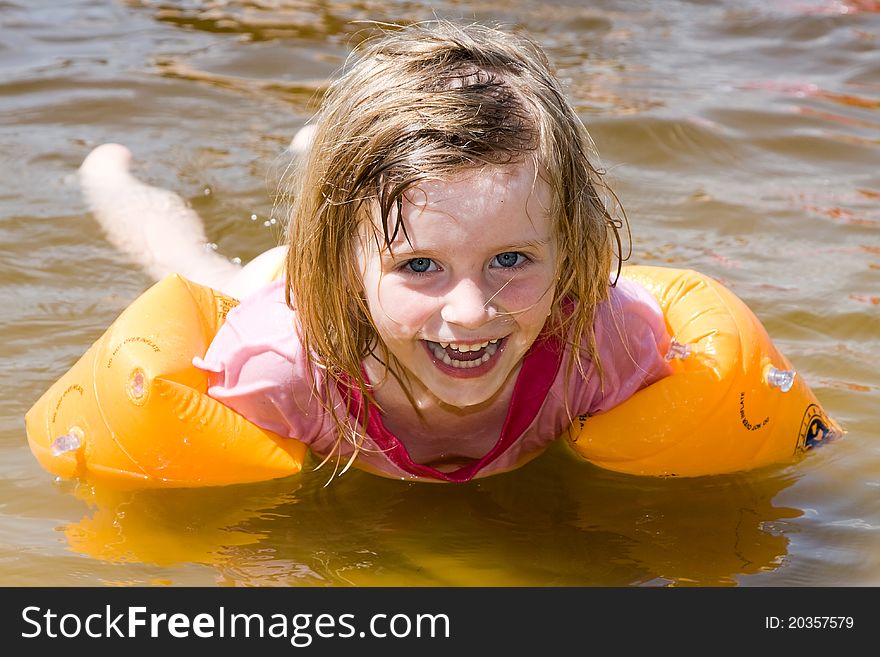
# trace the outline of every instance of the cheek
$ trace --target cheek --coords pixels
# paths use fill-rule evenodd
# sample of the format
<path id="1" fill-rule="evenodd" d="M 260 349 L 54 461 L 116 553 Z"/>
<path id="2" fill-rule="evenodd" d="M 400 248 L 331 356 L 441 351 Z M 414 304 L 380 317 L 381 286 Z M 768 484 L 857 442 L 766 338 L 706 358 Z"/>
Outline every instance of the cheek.
<path id="1" fill-rule="evenodd" d="M 534 276 L 527 279 L 517 281 L 516 279 L 508 283 L 495 297 L 496 304 L 505 312 L 513 313 L 522 318 L 540 317 L 542 324 L 552 304 L 554 292 L 553 282 L 549 276 Z"/>
<path id="2" fill-rule="evenodd" d="M 373 319 L 384 339 L 399 337 L 409 337 L 425 327 L 431 318 L 438 313 L 440 306 L 437 296 L 417 292 L 388 276 L 379 281 L 379 286 L 368 292 L 368 302 Z"/>

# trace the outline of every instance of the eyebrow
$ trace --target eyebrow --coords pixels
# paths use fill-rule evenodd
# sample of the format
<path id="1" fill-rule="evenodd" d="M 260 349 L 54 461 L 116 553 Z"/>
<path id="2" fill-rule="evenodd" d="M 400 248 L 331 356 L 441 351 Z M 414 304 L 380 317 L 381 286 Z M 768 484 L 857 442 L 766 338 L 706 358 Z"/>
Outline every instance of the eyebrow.
<path id="1" fill-rule="evenodd" d="M 506 244 L 494 249 L 499 253 L 532 249 L 539 249 L 548 245 L 550 241 L 550 238 L 543 240 L 530 240 L 523 242 Z M 401 244 L 396 245 L 391 248 L 385 248 L 382 252 L 382 257 L 398 257 L 402 255 L 423 252 L 429 255 L 434 249 L 414 249 L 406 241 Z"/>

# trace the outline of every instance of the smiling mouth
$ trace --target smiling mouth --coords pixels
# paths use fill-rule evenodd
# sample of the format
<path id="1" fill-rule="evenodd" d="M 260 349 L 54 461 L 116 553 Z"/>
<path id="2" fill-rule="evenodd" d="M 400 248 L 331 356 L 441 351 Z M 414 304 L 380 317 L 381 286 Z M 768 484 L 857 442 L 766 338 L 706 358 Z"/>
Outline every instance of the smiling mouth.
<path id="1" fill-rule="evenodd" d="M 436 360 L 445 365 L 457 369 L 475 369 L 487 363 L 498 351 L 504 342 L 505 337 L 476 344 L 444 343 L 425 340 L 427 347 Z"/>

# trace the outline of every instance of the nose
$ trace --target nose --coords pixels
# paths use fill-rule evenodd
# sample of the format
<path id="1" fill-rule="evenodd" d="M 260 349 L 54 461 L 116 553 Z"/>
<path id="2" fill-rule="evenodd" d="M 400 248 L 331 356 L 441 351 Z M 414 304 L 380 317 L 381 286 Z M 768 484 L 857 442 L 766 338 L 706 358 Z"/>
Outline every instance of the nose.
<path id="1" fill-rule="evenodd" d="M 496 312 L 495 307 L 491 303 L 491 295 L 487 295 L 478 283 L 470 279 L 462 279 L 444 296 L 441 317 L 446 322 L 468 328 L 477 328 L 494 318 Z"/>

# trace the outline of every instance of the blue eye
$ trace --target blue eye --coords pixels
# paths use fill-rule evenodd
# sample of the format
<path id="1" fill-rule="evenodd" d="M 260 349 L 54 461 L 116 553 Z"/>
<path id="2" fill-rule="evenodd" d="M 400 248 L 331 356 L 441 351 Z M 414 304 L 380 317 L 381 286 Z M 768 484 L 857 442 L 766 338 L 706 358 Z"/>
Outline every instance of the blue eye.
<path id="1" fill-rule="evenodd" d="M 428 258 L 416 258 L 408 261 L 404 266 L 414 273 L 427 273 L 432 267 L 436 268 L 432 260 Z"/>
<path id="2" fill-rule="evenodd" d="M 522 258 L 524 261 L 524 256 L 517 252 L 505 252 L 495 256 L 494 261 L 497 265 L 503 268 L 510 268 L 522 264 Z"/>

